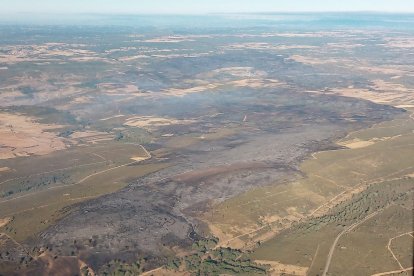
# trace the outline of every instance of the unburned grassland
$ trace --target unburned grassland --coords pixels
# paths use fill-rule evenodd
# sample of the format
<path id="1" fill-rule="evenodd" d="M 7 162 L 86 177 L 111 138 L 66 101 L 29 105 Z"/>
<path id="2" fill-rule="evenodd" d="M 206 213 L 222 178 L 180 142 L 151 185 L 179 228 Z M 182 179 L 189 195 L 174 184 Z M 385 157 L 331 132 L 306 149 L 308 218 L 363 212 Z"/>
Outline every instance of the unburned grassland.
<path id="1" fill-rule="evenodd" d="M 253 253 L 252 258 L 259 259 L 275 260 L 284 263 L 308 267 L 308 275 L 322 275 L 325 268 L 328 275 L 344 275 L 351 274 L 364 275 L 401 269 L 387 248 L 388 240 L 412 229 L 412 220 L 411 213 L 408 208 L 413 197 L 413 191 L 412 186 L 414 179 L 406 177 L 399 179 L 373 184 L 363 192 L 353 197 L 350 201 L 344 202 L 336 206 L 326 215 L 310 219 L 297 224 L 262 245 Z M 395 249 L 399 252 L 405 252 L 412 248 L 411 244 L 404 244 Z M 402 261 L 410 256 L 405 255 Z"/>

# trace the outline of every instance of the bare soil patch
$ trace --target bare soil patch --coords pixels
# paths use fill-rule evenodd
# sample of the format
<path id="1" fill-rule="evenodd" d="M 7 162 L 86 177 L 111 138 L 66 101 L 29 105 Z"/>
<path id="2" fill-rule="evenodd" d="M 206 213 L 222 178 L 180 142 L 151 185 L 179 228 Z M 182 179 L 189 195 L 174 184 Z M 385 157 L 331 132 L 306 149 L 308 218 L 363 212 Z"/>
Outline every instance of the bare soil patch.
<path id="1" fill-rule="evenodd" d="M 0 172 L 5 172 L 10 171 L 10 168 L 8 167 L 0 167 Z"/>
<path id="2" fill-rule="evenodd" d="M 58 128 L 62 126 L 57 125 L 41 124 L 37 122 L 32 118 L 23 115 L 6 113 L 0 113 L 0 159 L 7 159 L 20 156 L 39 155 L 45 155 L 55 151 L 65 149 L 65 140 L 50 130 Z"/>
<path id="3" fill-rule="evenodd" d="M 77 131 L 68 136 L 73 140 L 80 142 L 80 141 L 94 144 L 98 142 L 107 141 L 113 140 L 115 135 L 104 132 L 94 131 Z"/>
<path id="4" fill-rule="evenodd" d="M 299 275 L 303 276 L 307 275 L 308 268 L 306 267 L 299 266 L 288 264 L 284 264 L 279 262 L 273 261 L 255 260 L 256 263 L 266 265 L 270 265 L 271 267 L 270 271 L 271 275 L 287 275 L 285 274 L 294 275 Z"/>
<path id="5" fill-rule="evenodd" d="M 11 220 L 12 219 L 8 217 L 6 218 L 0 219 L 0 228 L 6 226 Z"/>
<path id="6" fill-rule="evenodd" d="M 151 116 L 133 116 L 135 117 L 128 118 L 124 124 L 124 125 L 136 127 L 140 127 L 148 129 L 153 129 L 158 127 L 165 126 L 183 124 L 189 124 L 194 122 L 194 120 L 181 120 L 173 118 L 167 118 Z"/>

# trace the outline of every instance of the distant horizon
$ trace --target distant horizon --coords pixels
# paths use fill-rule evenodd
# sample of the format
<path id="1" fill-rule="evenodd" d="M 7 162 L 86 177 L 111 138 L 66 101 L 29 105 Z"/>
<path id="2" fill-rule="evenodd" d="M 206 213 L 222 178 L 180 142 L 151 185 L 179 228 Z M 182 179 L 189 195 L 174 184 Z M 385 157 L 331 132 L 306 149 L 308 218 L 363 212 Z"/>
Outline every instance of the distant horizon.
<path id="1" fill-rule="evenodd" d="M 132 12 L 126 13 L 90 12 L 74 12 L 58 13 L 46 12 L 42 13 L 24 12 L 2 15 L 0 18 L 0 25 L 64 25 L 123 26 L 160 26 L 164 27 L 173 26 L 180 26 L 205 27 L 209 26 L 222 27 L 235 27 L 252 26 L 258 24 L 276 25 L 275 24 L 293 25 L 305 27 L 315 26 L 322 27 L 346 26 L 353 27 L 355 24 L 370 27 L 382 27 L 393 28 L 414 29 L 414 12 L 395 12 L 373 11 L 307 11 L 279 12 L 267 11 L 265 12 L 229 12 L 183 13 L 142 13 Z"/>
<path id="2" fill-rule="evenodd" d="M 413 14 L 414 16 L 414 11 L 391 11 L 369 10 L 342 11 L 341 10 L 321 11 L 308 11 L 305 10 L 301 11 L 273 11 L 235 12 L 193 12 L 189 13 L 169 12 L 148 12 L 150 13 L 142 12 L 81 12 L 25 12 L 5 13 L 3 14 L 0 10 L 0 15 L 10 15 L 8 16 L 25 14 L 34 15 L 155 15 L 190 15 L 227 15 L 248 14 L 257 15 L 288 14 L 330 14 L 334 13 L 343 14 L 359 14 L 357 13 L 366 14 Z"/>
<path id="3" fill-rule="evenodd" d="M 62 2 L 58 2 L 55 0 L 3 0 L 0 14 L 4 14 L 8 15 L 25 13 L 42 14 L 88 14 L 92 13 L 101 14 L 137 14 L 152 15 L 163 14 L 192 15 L 222 13 L 293 13 L 350 12 L 368 12 L 391 13 L 414 13 L 414 1 L 410 0 L 349 0 L 342 2 L 331 0 L 293 0 L 289 1 L 273 0 L 225 0 L 181 0 L 177 1 L 171 0 L 158 0 L 146 1 L 124 0 L 74 0 Z"/>

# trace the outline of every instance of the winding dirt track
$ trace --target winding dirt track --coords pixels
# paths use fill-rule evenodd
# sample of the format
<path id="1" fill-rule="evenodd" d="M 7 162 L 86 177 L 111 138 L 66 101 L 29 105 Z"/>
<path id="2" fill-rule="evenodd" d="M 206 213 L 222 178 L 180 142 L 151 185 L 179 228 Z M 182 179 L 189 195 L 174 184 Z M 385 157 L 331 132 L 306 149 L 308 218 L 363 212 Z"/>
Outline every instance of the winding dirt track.
<path id="1" fill-rule="evenodd" d="M 398 264 L 401 269 L 405 269 L 404 268 L 398 259 L 395 255 L 391 248 L 392 241 L 397 238 L 407 235 L 412 235 L 413 231 L 409 231 L 411 232 L 407 232 L 394 237 L 390 239 L 389 240 L 388 245 L 387 243 L 387 248 L 388 250 L 391 254 L 395 260 Z"/>
<path id="2" fill-rule="evenodd" d="M 345 234 L 351 231 L 369 219 L 373 217 L 379 213 L 385 210 L 386 209 L 381 209 L 369 215 L 360 221 L 353 224 L 344 230 L 340 233 L 338 235 L 334 241 L 332 245 L 328 254 L 327 260 L 322 276 L 326 276 L 329 269 L 330 264 L 335 250 L 337 244 L 340 238 Z"/>
<path id="3" fill-rule="evenodd" d="M 399 270 L 391 271 L 380 273 L 370 275 L 372 276 L 381 276 L 393 274 L 404 272 L 408 271 L 413 270 L 413 267 L 410 267 L 405 269 Z"/>
<path id="4" fill-rule="evenodd" d="M 318 254 L 320 245 L 318 244 L 317 248 L 314 255 L 312 259 L 312 261 L 307 271 L 307 276 L 309 272 L 313 266 L 313 265 Z"/>
<path id="5" fill-rule="evenodd" d="M 91 174 L 85 177 L 79 181 L 75 183 L 71 184 L 62 185 L 50 187 L 40 191 L 19 196 L 9 199 L 1 201 L 0 200 L 0 204 L 3 203 L 13 201 L 17 199 L 23 198 L 35 195 L 35 194 L 43 192 L 49 190 L 58 189 L 70 186 L 74 186 L 78 185 L 82 183 L 91 177 L 110 171 L 116 169 L 134 164 L 139 162 L 140 161 L 136 161 L 132 162 L 124 164 L 114 167 L 107 169 L 94 173 Z"/>
<path id="6" fill-rule="evenodd" d="M 46 189 L 38 191 L 39 192 L 30 193 L 25 195 L 19 196 L 13 198 L 0 201 L 0 204 L 6 202 L 13 201 L 17 199 L 23 198 L 34 195 L 35 194 L 49 190 L 62 188 L 65 187 L 78 185 L 82 183 L 88 179 L 94 176 L 113 170 L 123 167 L 135 164 L 147 159 L 151 159 L 151 154 L 141 145 L 139 145 L 145 152 L 147 156 L 146 159 L 131 162 L 127 163 L 114 167 L 109 168 L 101 171 L 90 174 L 86 176 L 78 182 L 71 184 L 62 185 L 50 187 Z M 85 164 L 83 165 L 75 166 L 77 167 L 84 166 L 90 164 Z M 109 161 L 107 160 L 108 161 L 103 161 L 95 163 L 94 164 L 105 162 Z M 43 173 L 38 173 L 40 174 L 51 173 L 49 172 L 45 172 Z M 63 168 L 65 169 L 54 170 L 57 171 L 66 169 L 68 168 Z M 12 179 L 11 179 L 7 181 L 14 180 Z M 102 158 L 104 157 L 99 156 Z M 0 183 L 1 184 L 5 182 Z"/>
<path id="7" fill-rule="evenodd" d="M 50 171 L 33 174 L 21 177 L 11 178 L 13 179 L 8 179 L 2 182 L 0 182 L 0 185 L 4 184 L 11 181 L 26 178 L 31 178 L 29 177 L 40 175 L 52 173 L 71 169 L 75 169 L 80 167 L 93 165 L 100 164 L 107 162 L 108 161 L 99 161 L 101 162 L 96 162 L 84 164 L 73 166 L 63 168 Z"/>
<path id="8" fill-rule="evenodd" d="M 164 268 L 162 267 L 164 266 L 160 267 L 159 267 L 149 271 L 142 273 L 141 276 L 147 276 L 152 275 L 152 273 L 156 272 Z"/>

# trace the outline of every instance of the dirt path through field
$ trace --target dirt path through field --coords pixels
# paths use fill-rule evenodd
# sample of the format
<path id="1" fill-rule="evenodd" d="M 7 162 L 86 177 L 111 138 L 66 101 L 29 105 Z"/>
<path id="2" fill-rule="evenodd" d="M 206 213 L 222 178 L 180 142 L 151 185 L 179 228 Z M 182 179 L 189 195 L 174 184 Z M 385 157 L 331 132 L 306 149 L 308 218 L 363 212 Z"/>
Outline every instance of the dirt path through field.
<path id="1" fill-rule="evenodd" d="M 97 172 L 90 174 L 86 176 L 76 183 L 63 185 L 46 188 L 46 189 L 36 192 L 20 196 L 5 200 L 1 201 L 0 200 L 0 204 L 3 203 L 16 200 L 17 199 L 23 198 L 34 195 L 38 193 L 54 189 L 57 189 L 81 184 L 84 182 L 88 179 L 94 176 L 99 175 L 106 172 L 117 169 L 127 166 L 135 164 L 147 159 L 150 158 L 151 155 L 145 150 L 148 154 L 148 158 L 141 160 L 131 162 L 127 163 L 114 167 Z M 107 161 L 103 161 L 101 162 L 105 162 Z"/>
<path id="2" fill-rule="evenodd" d="M 373 276 L 381 276 L 393 274 L 394 275 L 398 273 L 406 272 L 414 269 L 412 268 L 414 267 L 410 267 L 405 269 L 392 271 L 384 272 L 370 275 Z"/>
<path id="3" fill-rule="evenodd" d="M 312 259 L 312 261 L 308 269 L 308 273 L 310 271 L 313 266 L 313 265 L 318 254 L 320 245 L 318 244 L 317 248 L 314 255 Z"/>
<path id="4" fill-rule="evenodd" d="M 338 235 L 334 241 L 332 245 L 328 254 L 327 260 L 322 276 L 326 276 L 329 269 L 330 264 L 335 250 L 337 244 L 340 238 L 345 234 L 351 231 L 363 223 L 376 215 L 381 212 L 385 210 L 385 208 L 380 210 L 379 210 L 369 215 L 362 220 L 353 224 L 347 228 L 345 229 L 340 233 Z"/>
<path id="5" fill-rule="evenodd" d="M 387 246 L 388 251 L 389 251 L 395 260 L 398 264 L 401 269 L 405 269 L 404 268 L 398 259 L 395 255 L 391 248 L 392 241 L 397 238 L 407 235 L 411 235 L 412 236 L 413 231 L 409 231 L 411 232 L 407 232 L 394 237 L 390 239 L 389 240 Z"/>
<path id="6" fill-rule="evenodd" d="M 56 172 L 61 171 L 72 169 L 80 168 L 81 167 L 88 166 L 105 163 L 107 161 L 99 161 L 101 162 L 96 162 L 79 165 L 58 169 L 51 171 L 44 172 L 33 174 L 26 176 L 9 179 L 2 182 L 0 182 L 0 185 L 4 184 L 11 181 L 25 178 L 29 178 L 33 176 L 35 176 L 52 173 Z"/>

